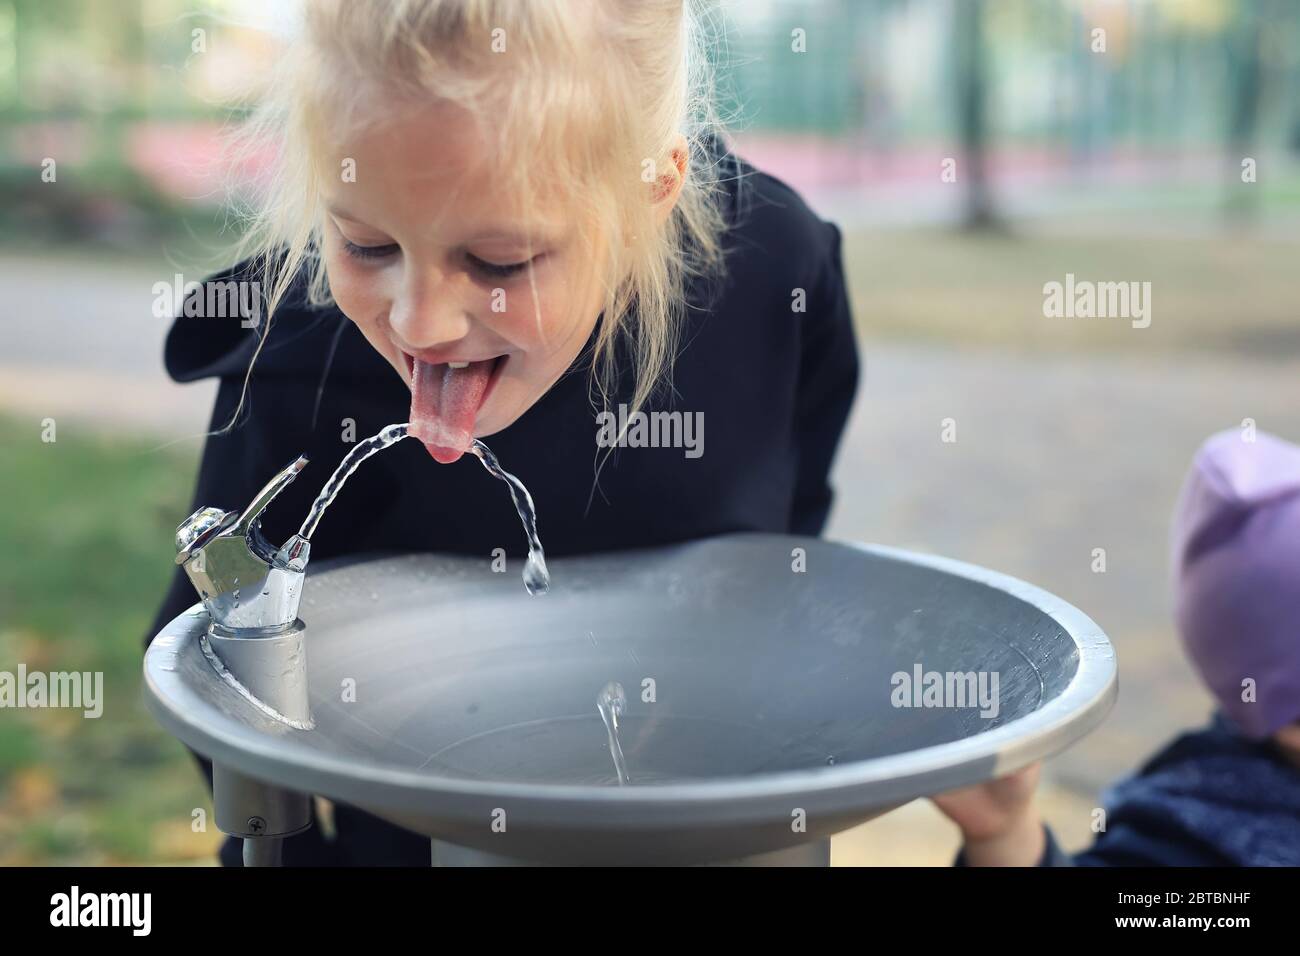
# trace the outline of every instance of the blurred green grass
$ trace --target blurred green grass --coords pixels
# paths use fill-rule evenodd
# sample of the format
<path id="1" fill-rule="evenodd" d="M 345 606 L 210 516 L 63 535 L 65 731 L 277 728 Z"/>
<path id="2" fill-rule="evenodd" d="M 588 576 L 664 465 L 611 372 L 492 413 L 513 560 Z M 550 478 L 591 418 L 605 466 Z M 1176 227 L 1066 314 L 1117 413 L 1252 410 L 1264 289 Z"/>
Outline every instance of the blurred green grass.
<path id="1" fill-rule="evenodd" d="M 170 540 L 191 495 L 196 464 L 191 453 L 155 449 L 157 443 L 76 431 L 72 424 L 61 424 L 55 442 L 43 442 L 39 421 L 0 417 L 0 485 L 6 492 L 0 518 L 0 662 L 0 669 L 14 671 L 21 662 L 30 671 L 103 672 L 103 715 L 86 719 L 79 710 L 0 710 L 0 863 L 119 863 L 209 858 L 217 838 L 210 821 L 206 832 L 192 833 L 191 813 L 210 804 L 193 759 L 144 711 L 140 680 L 143 639 L 173 570 Z"/>

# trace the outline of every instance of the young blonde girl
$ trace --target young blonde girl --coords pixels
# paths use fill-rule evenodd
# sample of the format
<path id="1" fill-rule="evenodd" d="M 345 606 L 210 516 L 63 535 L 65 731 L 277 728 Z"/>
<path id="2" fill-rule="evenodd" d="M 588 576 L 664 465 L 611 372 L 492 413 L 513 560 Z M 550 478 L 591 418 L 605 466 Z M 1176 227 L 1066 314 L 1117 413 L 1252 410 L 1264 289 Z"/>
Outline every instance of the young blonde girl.
<path id="1" fill-rule="evenodd" d="M 605 394 L 611 386 L 617 337 L 624 336 L 634 360 L 633 405 L 640 406 L 671 367 L 688 279 L 720 270 L 725 227 L 720 211 L 721 184 L 707 145 L 716 128 L 701 28 L 682 2 L 330 2 L 307 2 L 304 41 L 292 46 L 244 140 L 254 150 L 271 141 L 279 153 L 270 187 L 252 211 L 247 244 L 268 287 L 271 312 L 303 274 L 310 305 L 337 304 L 406 382 L 425 365 L 506 357 L 491 399 L 483 402 L 476 433 L 488 436 L 515 421 L 568 368 L 595 329 L 596 387 Z M 467 436 L 457 433 L 442 450 L 444 462 L 463 449 Z M 428 430 L 447 422 L 419 421 Z M 599 314 L 618 318 L 596 325 Z"/>
<path id="2" fill-rule="evenodd" d="M 516 516 L 480 468 L 458 460 L 473 437 L 484 438 L 533 493 L 548 554 L 563 555 L 650 546 L 743 530 L 819 534 L 831 504 L 828 470 L 855 392 L 858 364 L 836 227 L 820 219 L 786 186 L 730 152 L 713 107 L 709 23 L 694 3 L 673 0 L 306 0 L 301 32 L 284 52 L 268 96 L 244 133 L 251 148 L 271 145 L 275 169 L 250 208 L 247 254 L 236 267 L 208 281 L 259 281 L 270 321 L 248 330 L 238 319 L 178 318 L 168 339 L 166 365 L 178 382 L 217 375 L 221 383 L 195 499 L 236 507 L 295 454 L 332 466 L 352 445 L 390 422 L 410 420 L 421 443 L 402 442 L 357 473 L 313 539 L 313 560 L 372 551 L 440 551 L 482 555 L 523 550 Z M 342 805 L 331 837 L 317 829 L 286 844 L 286 863 L 428 863 L 427 841 Z M 637 412 L 676 411 L 701 424 L 691 448 L 648 446 L 597 426 L 603 410 L 629 423 Z M 304 480 L 292 485 L 265 518 L 270 537 L 286 536 L 318 485 Z M 163 623 L 193 602 L 179 576 L 157 617 Z"/>

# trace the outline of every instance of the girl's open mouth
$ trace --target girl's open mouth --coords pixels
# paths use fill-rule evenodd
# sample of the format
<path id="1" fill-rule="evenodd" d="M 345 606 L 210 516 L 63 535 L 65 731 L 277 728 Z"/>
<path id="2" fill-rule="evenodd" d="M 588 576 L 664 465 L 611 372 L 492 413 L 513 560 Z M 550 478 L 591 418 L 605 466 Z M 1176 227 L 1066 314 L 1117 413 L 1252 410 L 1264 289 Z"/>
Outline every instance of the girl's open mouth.
<path id="1" fill-rule="evenodd" d="M 488 399 L 508 359 L 505 354 L 478 361 L 430 363 L 403 352 L 412 396 L 410 412 L 410 434 L 421 441 L 434 459 L 444 464 L 456 461 L 470 446 L 478 412 Z"/>

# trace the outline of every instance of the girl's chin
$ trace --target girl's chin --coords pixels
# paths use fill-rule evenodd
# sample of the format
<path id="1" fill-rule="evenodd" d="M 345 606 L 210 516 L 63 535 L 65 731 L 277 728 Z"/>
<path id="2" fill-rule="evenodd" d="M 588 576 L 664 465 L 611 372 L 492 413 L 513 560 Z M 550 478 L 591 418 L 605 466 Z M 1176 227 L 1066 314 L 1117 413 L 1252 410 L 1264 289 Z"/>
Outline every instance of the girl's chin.
<path id="1" fill-rule="evenodd" d="M 545 390 L 536 396 L 520 395 L 519 391 L 523 383 L 516 378 L 504 376 L 496 382 L 476 418 L 473 432 L 474 438 L 487 438 L 510 427 L 530 409 L 545 394 Z"/>
<path id="2" fill-rule="evenodd" d="M 508 427 L 521 415 L 517 414 L 507 417 L 496 410 L 485 408 L 477 418 L 473 430 L 473 436 L 477 439 L 486 439 Z"/>

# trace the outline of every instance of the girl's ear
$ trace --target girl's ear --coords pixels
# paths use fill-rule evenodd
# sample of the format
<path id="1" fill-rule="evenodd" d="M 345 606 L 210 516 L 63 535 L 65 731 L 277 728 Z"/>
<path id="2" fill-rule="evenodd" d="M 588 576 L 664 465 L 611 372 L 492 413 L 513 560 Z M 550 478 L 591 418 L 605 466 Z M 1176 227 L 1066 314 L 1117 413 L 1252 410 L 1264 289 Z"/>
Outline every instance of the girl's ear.
<path id="1" fill-rule="evenodd" d="M 684 134 L 678 133 L 670 152 L 671 163 L 667 169 L 658 175 L 652 185 L 651 202 L 655 207 L 656 222 L 661 224 L 670 214 L 678 199 L 688 170 L 689 156 L 688 145 Z"/>

